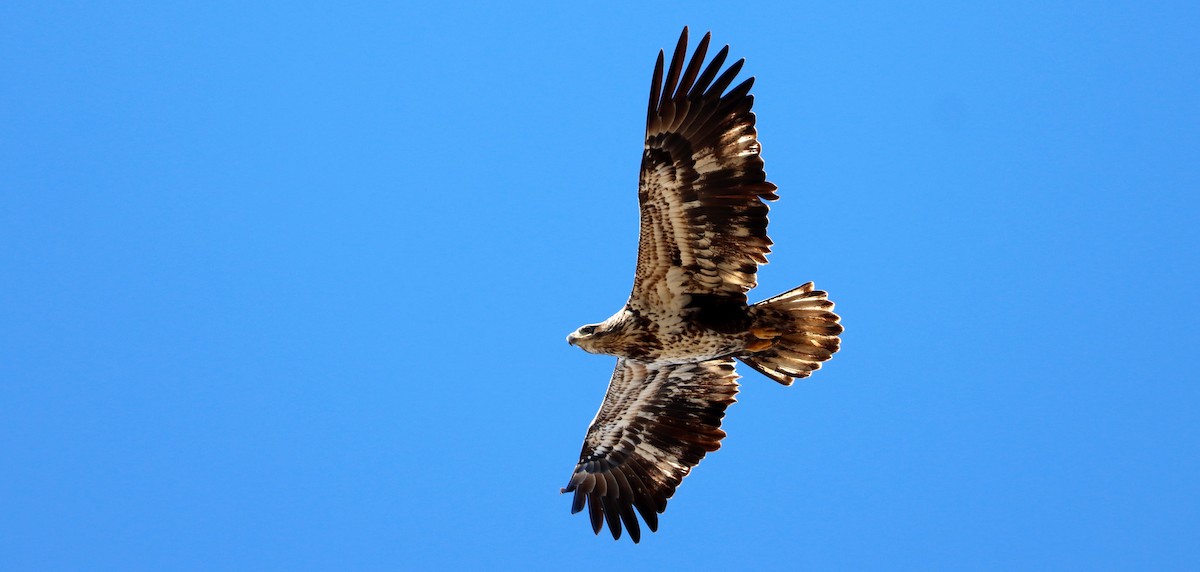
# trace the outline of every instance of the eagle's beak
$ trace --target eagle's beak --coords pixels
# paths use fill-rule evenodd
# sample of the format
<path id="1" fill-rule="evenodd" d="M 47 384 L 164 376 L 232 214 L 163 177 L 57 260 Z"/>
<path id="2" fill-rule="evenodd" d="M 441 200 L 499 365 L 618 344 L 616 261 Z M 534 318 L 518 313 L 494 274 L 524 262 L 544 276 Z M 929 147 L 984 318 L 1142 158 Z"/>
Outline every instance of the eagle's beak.
<path id="1" fill-rule="evenodd" d="M 566 340 L 570 345 L 575 346 L 579 338 L 573 331 L 572 333 L 567 336 Z"/>

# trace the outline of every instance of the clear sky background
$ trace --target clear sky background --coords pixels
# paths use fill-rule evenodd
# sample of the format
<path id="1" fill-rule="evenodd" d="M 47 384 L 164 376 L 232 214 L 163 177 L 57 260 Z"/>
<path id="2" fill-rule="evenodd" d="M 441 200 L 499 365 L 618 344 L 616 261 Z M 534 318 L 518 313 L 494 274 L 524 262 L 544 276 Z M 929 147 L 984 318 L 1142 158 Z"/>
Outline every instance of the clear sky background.
<path id="1" fill-rule="evenodd" d="M 1200 8 L 1195 2 L 802 3 L 776 2 L 569 8 L 546 3 L 289 5 L 222 2 L 82 4 L 9 1 L 0 6 L 0 568 L 7 570 L 287 570 L 646 567 L 681 569 L 1196 569 L 1200 564 L 1199 338 Z M 682 484 L 655 533 L 638 544 L 596 536 L 561 495 L 614 363 L 567 346 L 564 335 L 621 307 L 631 285 L 637 230 L 636 180 L 649 79 L 657 50 L 672 46 L 684 24 L 748 59 L 768 175 L 781 189 L 771 215 L 775 251 L 752 298 L 761 299 L 810 280 L 830 292 L 846 325 L 842 351 L 811 379 L 786 389 L 743 367 L 743 391 L 726 418 L 727 440 Z"/>

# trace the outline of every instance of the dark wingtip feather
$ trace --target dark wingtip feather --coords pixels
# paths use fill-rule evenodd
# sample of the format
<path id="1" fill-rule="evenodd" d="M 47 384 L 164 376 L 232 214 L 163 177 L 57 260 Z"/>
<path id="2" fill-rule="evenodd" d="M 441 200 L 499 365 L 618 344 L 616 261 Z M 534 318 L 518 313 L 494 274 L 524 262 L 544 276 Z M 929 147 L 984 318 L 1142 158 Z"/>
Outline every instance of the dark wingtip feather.
<path id="1" fill-rule="evenodd" d="M 571 508 L 571 514 L 576 514 L 582 511 L 585 505 L 586 499 L 586 495 L 585 495 L 578 491 L 576 491 L 573 498 Z"/>
<path id="2" fill-rule="evenodd" d="M 636 544 L 640 542 L 640 528 L 632 505 L 628 502 L 620 502 L 620 514 L 622 522 L 627 530 L 632 541 Z"/>
<path id="3" fill-rule="evenodd" d="M 611 496 L 602 496 L 604 517 L 614 540 L 619 540 L 622 530 L 618 506 L 616 500 Z"/>
<path id="4" fill-rule="evenodd" d="M 694 85 L 688 95 L 689 98 L 698 98 L 705 93 L 709 85 L 720 69 L 728 55 L 730 47 L 726 44 L 714 57 Z"/>
<path id="5" fill-rule="evenodd" d="M 648 107 L 647 126 L 652 124 L 656 116 L 660 105 L 661 87 L 665 54 L 661 49 L 657 57 L 656 63 L 652 77 L 652 85 Z"/>
<path id="6" fill-rule="evenodd" d="M 719 95 L 730 85 L 737 74 L 739 73 L 745 62 L 744 57 L 731 65 L 714 83 L 710 89 L 711 92 Z"/>
<path id="7" fill-rule="evenodd" d="M 666 82 L 663 88 L 662 95 L 663 100 L 669 99 L 675 91 L 679 79 L 686 53 L 688 38 L 688 28 L 685 26 L 673 54 L 671 62 L 667 72 Z"/>
<path id="8" fill-rule="evenodd" d="M 590 521 L 595 535 L 598 535 L 604 520 L 600 497 L 595 493 L 587 494 L 587 503 Z"/>
<path id="9" fill-rule="evenodd" d="M 697 46 L 689 62 L 677 89 L 672 97 L 677 99 L 685 97 L 689 94 L 700 68 L 707 54 L 707 50 L 711 39 L 711 32 L 708 32 L 702 39 Z"/>
<path id="10" fill-rule="evenodd" d="M 724 97 L 732 100 L 736 100 L 748 97 L 748 94 L 754 83 L 755 77 L 751 76 L 740 84 L 735 87 L 728 92 Z"/>

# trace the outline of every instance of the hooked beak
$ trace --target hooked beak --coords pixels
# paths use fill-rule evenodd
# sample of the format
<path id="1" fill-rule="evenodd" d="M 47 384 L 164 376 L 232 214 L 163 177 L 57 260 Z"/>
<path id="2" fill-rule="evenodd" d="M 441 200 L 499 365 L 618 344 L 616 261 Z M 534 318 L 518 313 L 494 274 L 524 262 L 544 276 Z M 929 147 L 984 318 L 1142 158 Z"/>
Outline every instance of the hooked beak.
<path id="1" fill-rule="evenodd" d="M 572 332 L 572 333 L 568 335 L 566 339 L 569 344 L 573 346 L 577 345 L 576 341 L 577 342 L 580 338 L 576 333 Z"/>

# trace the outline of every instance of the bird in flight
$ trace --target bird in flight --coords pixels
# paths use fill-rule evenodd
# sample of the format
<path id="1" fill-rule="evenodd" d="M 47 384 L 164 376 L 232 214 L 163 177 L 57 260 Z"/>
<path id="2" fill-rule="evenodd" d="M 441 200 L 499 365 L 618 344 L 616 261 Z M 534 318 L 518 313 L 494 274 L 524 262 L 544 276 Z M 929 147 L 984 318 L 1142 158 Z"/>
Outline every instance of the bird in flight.
<path id="1" fill-rule="evenodd" d="M 569 335 L 566 341 L 590 353 L 614 355 L 618 358 L 604 401 L 587 431 L 579 461 L 562 493 L 573 493 L 571 513 L 587 510 L 596 535 L 605 523 L 616 540 L 624 528 L 635 543 L 641 539 L 637 513 L 653 532 L 669 499 L 688 472 L 709 452 L 717 450 L 724 435 L 719 424 L 738 390 L 735 359 L 785 386 L 812 373 L 838 349 L 842 328 L 825 291 L 815 290 L 811 282 L 761 302 L 749 305 L 746 293 L 756 286 L 756 270 L 770 250 L 766 201 L 777 200 L 776 186 L 766 180 L 752 109 L 752 77 L 728 89 L 745 62 L 741 59 L 722 71 L 730 47 L 724 46 L 702 70 L 712 34 L 706 34 L 687 63 L 688 30 L 685 26 L 664 76 L 664 53 L 660 50 L 653 74 L 639 184 L 640 234 L 633 290 L 623 308 L 603 322 L 584 326 Z"/>

